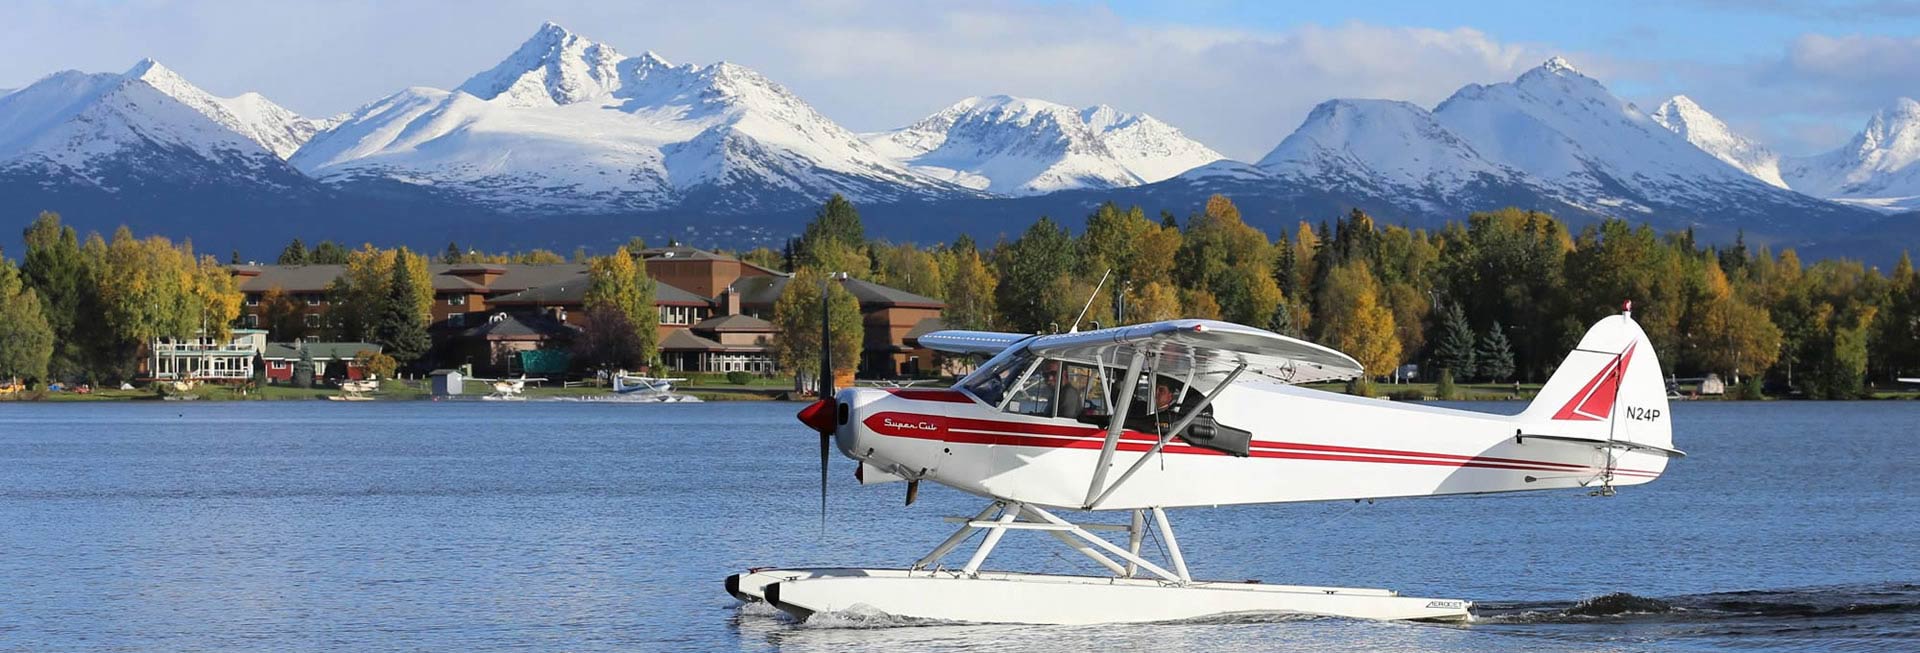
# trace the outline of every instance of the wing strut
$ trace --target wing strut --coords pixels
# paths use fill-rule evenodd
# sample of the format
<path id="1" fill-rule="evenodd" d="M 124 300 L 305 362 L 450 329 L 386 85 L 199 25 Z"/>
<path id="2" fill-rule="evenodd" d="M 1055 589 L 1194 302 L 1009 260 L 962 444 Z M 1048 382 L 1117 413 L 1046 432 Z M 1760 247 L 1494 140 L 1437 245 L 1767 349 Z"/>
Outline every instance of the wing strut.
<path id="1" fill-rule="evenodd" d="M 1157 440 L 1150 450 L 1146 452 L 1110 486 L 1101 491 L 1082 508 L 1088 510 L 1094 509 L 1112 493 L 1124 484 L 1150 460 L 1162 451 L 1172 438 L 1186 429 L 1227 387 L 1231 386 L 1248 367 L 1242 362 L 1217 386 L 1208 393 Z M 1102 456 L 1103 462 L 1110 457 L 1117 434 L 1110 429 L 1109 443 Z M 1093 490 L 1098 490 L 1104 478 L 1104 464 L 1096 473 Z"/>
<path id="2" fill-rule="evenodd" d="M 1086 504 L 1094 504 L 1105 481 L 1111 462 L 1132 403 L 1132 397 L 1145 363 L 1146 354 L 1136 348 L 1122 376 L 1120 385 L 1113 395 L 1111 416 L 1103 446 L 1088 490 Z"/>

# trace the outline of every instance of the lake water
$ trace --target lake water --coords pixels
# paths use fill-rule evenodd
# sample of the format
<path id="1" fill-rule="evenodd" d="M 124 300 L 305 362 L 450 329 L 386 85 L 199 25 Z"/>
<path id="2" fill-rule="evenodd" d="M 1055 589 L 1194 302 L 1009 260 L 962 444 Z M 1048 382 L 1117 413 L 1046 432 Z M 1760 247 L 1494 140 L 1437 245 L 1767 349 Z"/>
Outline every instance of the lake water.
<path id="1" fill-rule="evenodd" d="M 850 461 L 835 457 L 829 528 L 819 526 L 814 436 L 792 420 L 797 404 L 361 403 L 227 403 L 0 404 L 0 651 L 532 651 L 1307 650 L 1920 650 L 1920 403 L 1684 403 L 1674 405 L 1677 445 L 1692 452 L 1657 482 L 1602 499 L 1571 491 L 1482 497 L 1181 510 L 1171 513 L 1196 577 L 1397 588 L 1406 594 L 1477 600 L 1480 622 L 1465 626 L 1274 618 L 1191 624 L 1092 627 L 918 626 L 837 617 L 798 625 L 768 609 L 741 609 L 721 588 L 726 574 L 759 565 L 906 565 L 937 543 L 948 530 L 938 516 L 976 512 L 983 502 L 940 487 L 925 487 L 917 505 L 902 508 L 902 485 L 855 486 Z M 1090 566 L 1042 536 L 1011 534 L 991 566 L 1082 573 Z M 1620 592 L 1665 603 L 1581 605 L 1580 600 Z"/>

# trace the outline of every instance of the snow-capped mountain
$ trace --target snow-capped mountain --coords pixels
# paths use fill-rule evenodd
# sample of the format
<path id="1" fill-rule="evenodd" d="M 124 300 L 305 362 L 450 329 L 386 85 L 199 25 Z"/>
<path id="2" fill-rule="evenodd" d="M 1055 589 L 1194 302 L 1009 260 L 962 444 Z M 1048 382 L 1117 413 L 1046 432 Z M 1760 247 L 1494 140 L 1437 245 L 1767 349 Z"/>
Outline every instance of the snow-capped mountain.
<path id="1" fill-rule="evenodd" d="M 819 113 L 782 86 L 749 69 L 731 63 L 674 65 L 650 52 L 631 58 L 549 23 L 500 64 L 469 79 L 455 91 L 413 87 L 359 109 L 303 147 L 291 160 L 298 168 L 325 181 L 392 180 L 450 191 L 472 200 L 519 209 L 598 212 L 649 211 L 692 205 L 717 213 L 783 210 L 815 205 L 832 192 L 869 202 L 979 195 L 962 187 L 913 173 Z"/>
<path id="2" fill-rule="evenodd" d="M 878 152 L 897 159 L 917 173 L 1000 195 L 1032 195 L 1068 189 L 1125 187 L 1160 181 L 1201 165 L 1225 158 L 1151 115 L 1124 113 L 1104 104 L 1079 110 L 1047 101 L 1001 96 L 967 98 L 907 127 L 864 136 Z"/>
<path id="3" fill-rule="evenodd" d="M 1685 95 L 1676 95 L 1660 105 L 1651 116 L 1655 122 L 1679 135 L 1700 149 L 1762 181 L 1781 188 L 1789 187 L 1780 175 L 1780 157 L 1765 146 L 1733 131 L 1729 126 Z"/>
<path id="4" fill-rule="evenodd" d="M 1804 226 L 1839 219 L 1860 219 L 1865 214 L 1767 184 L 1708 154 L 1557 57 L 1507 83 L 1465 86 L 1430 112 L 1408 103 L 1374 100 L 1338 100 L 1320 104 L 1300 127 L 1253 168 L 1213 165 L 1186 173 L 1175 181 L 1209 189 L 1274 194 L 1281 211 L 1322 210 L 1343 205 L 1387 213 L 1389 218 L 1437 222 L 1475 211 L 1511 206 L 1544 210 L 1581 220 L 1604 216 L 1650 221 L 1668 228 L 1699 225 L 1713 233 L 1804 231 Z"/>
<path id="5" fill-rule="evenodd" d="M 1783 175 L 1794 190 L 1851 204 L 1889 211 L 1920 210 L 1920 160 L 1920 102 L 1900 97 L 1893 106 L 1878 112 L 1870 118 L 1865 128 L 1841 148 L 1826 153 L 1787 160 L 1783 166 Z"/>
<path id="6" fill-rule="evenodd" d="M 286 165 L 277 152 L 292 150 L 306 121 L 254 94 L 230 99 L 210 95 L 155 61 L 144 59 L 124 74 L 59 72 L 0 98 L 0 167 L 18 174 L 41 175 L 46 183 L 91 185 L 109 191 L 149 183 L 219 184 L 237 182 L 279 186 L 297 186 L 305 179 Z"/>
<path id="7" fill-rule="evenodd" d="M 1258 163 L 1256 167 L 1275 178 L 1301 186 L 1381 200 L 1400 202 L 1423 211 L 1443 212 L 1473 202 L 1491 188 L 1526 186 L 1525 174 L 1482 157 L 1473 146 L 1443 127 L 1430 112 L 1407 102 L 1380 100 L 1332 100 L 1316 106 L 1301 125 Z"/>

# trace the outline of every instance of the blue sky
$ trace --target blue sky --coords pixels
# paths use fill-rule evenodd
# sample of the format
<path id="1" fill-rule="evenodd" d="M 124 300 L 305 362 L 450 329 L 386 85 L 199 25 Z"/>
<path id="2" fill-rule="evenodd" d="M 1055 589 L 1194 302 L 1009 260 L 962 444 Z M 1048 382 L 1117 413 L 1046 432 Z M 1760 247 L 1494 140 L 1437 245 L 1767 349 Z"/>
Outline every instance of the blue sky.
<path id="1" fill-rule="evenodd" d="M 1464 84 L 1503 82 L 1557 54 L 1648 110 L 1668 96 L 1684 92 L 1746 134 L 1791 155 L 1835 148 L 1896 97 L 1920 95 L 1920 3 L 1873 0 L 1820 3 L 1749 0 L 1657 2 L 1143 2 L 836 0 L 797 3 L 748 0 L 689 2 L 562 0 L 381 1 L 377 0 L 287 0 L 265 3 L 231 0 L 13 0 L 0 9 L 0 88 L 19 87 L 56 70 L 121 71 L 150 55 L 217 95 L 257 91 L 303 114 L 333 115 L 413 85 L 449 88 L 500 60 L 547 19 L 633 55 L 650 49 L 675 62 L 733 61 L 759 69 L 850 129 L 869 131 L 901 126 L 966 96 L 1006 93 L 1083 106 L 1099 103 L 1154 114 L 1234 158 L 1257 160 L 1321 101 L 1342 96 L 1399 99 L 1430 107 Z"/>

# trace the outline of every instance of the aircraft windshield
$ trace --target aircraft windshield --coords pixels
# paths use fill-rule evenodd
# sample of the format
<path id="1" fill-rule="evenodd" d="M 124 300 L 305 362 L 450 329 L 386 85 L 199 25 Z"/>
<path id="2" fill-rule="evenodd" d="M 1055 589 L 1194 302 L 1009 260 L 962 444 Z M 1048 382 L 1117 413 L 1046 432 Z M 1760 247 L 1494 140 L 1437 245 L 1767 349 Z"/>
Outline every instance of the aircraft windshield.
<path id="1" fill-rule="evenodd" d="M 986 402 L 1003 407 L 1006 412 L 1035 416 L 1077 419 L 1110 414 L 1109 377 L 1118 376 L 1119 370 L 1038 358 L 1022 353 L 993 360 L 962 381 L 960 386 Z"/>
<path id="2" fill-rule="evenodd" d="M 1036 359 L 1022 350 L 991 359 L 980 368 L 961 381 L 959 386 L 988 404 L 999 405 L 1006 396 L 1007 392 L 1034 363 Z"/>

